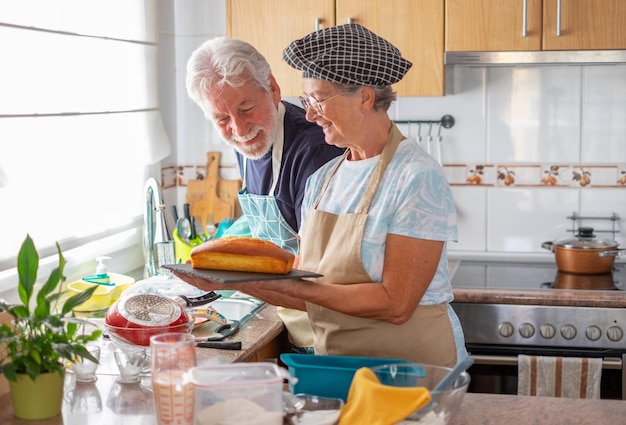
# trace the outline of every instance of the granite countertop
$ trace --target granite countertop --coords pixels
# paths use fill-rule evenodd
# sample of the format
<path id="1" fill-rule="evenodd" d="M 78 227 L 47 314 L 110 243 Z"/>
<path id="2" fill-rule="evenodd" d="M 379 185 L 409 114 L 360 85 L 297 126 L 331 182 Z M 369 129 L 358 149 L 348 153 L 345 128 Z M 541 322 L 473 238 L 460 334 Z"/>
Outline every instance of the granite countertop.
<path id="1" fill-rule="evenodd" d="M 454 302 L 459 303 L 515 304 L 558 306 L 595 307 L 626 308 L 626 291 L 604 290 L 574 290 L 560 289 L 538 290 L 504 289 L 491 288 L 487 290 L 483 288 L 453 288 Z"/>
<path id="2" fill-rule="evenodd" d="M 501 425 L 505 424 L 524 425 L 581 425 L 618 424 L 623 423 L 626 413 L 626 402 L 619 400 L 597 400 L 505 395 L 466 393 L 460 409 L 451 421 L 450 425 Z"/>

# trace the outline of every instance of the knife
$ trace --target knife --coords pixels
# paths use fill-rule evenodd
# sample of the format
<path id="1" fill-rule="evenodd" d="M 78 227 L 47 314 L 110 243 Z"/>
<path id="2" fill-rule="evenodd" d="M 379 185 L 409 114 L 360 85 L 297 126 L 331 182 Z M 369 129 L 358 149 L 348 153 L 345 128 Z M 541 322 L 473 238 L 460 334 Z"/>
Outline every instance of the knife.
<path id="1" fill-rule="evenodd" d="M 223 349 L 228 350 L 242 350 L 242 342 L 240 341 L 231 342 L 219 341 L 206 341 L 204 342 L 198 342 L 196 347 L 205 348 Z"/>

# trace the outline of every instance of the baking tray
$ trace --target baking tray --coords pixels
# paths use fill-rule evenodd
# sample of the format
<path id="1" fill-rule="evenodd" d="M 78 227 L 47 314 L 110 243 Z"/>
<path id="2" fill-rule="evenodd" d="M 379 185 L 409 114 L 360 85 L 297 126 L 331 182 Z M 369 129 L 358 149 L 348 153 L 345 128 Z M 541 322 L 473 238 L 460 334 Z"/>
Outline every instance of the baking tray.
<path id="1" fill-rule="evenodd" d="M 293 269 L 289 274 L 279 274 L 259 273 L 232 271 L 201 269 L 194 269 L 191 264 L 169 264 L 160 266 L 162 267 L 183 274 L 191 276 L 224 283 L 234 283 L 250 281 L 289 279 L 310 278 L 321 277 L 321 274 Z"/>

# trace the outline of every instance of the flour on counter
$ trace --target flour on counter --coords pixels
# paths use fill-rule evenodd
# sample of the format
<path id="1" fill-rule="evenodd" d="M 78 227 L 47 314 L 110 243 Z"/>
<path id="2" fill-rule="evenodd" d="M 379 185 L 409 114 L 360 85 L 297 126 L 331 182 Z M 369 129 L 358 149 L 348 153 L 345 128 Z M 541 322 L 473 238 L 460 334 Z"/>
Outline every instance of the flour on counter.
<path id="1" fill-rule="evenodd" d="M 195 425 L 282 425 L 283 418 L 282 411 L 278 412 L 268 411 L 252 401 L 242 398 L 236 398 L 216 403 L 203 409 L 196 414 Z"/>
<path id="2" fill-rule="evenodd" d="M 419 424 L 428 425 L 446 425 L 446 416 L 445 412 L 441 412 L 438 416 L 433 410 L 416 421 L 407 419 L 397 423 L 396 425 L 421 425 Z"/>
<path id="3" fill-rule="evenodd" d="M 336 424 L 338 419 L 340 415 L 340 410 L 319 410 L 315 411 L 302 411 L 298 414 L 296 422 L 299 425 L 332 425 Z"/>

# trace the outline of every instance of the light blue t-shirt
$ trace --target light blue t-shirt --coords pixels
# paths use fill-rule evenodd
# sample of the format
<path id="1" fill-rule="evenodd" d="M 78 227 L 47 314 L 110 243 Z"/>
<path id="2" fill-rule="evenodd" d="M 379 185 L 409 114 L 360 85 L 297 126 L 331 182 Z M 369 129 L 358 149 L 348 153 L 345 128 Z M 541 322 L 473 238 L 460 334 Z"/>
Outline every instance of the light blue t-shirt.
<path id="1" fill-rule="evenodd" d="M 457 241 L 458 237 L 456 208 L 451 190 L 440 165 L 412 139 L 405 139 L 398 147 L 383 176 L 369 210 L 361 252 L 364 267 L 374 282 L 380 282 L 382 278 L 386 237 L 390 233 L 416 238 L 443 241 L 444 245 L 436 273 L 420 302 L 423 305 L 449 303 L 454 299 L 448 275 L 447 241 Z M 343 161 L 330 183 L 318 206 L 319 210 L 336 214 L 354 213 L 362 199 L 379 156 L 359 161 Z M 324 182 L 334 166 L 342 158 L 336 158 L 323 166 L 307 180 L 305 196 L 302 207 L 303 221 L 321 191 Z M 449 305 L 448 310 L 455 336 L 459 359 L 466 356 L 463 334 L 459 320 Z"/>
<path id="2" fill-rule="evenodd" d="M 384 254 L 387 234 L 391 233 L 416 238 L 443 241 L 457 241 L 456 211 L 452 194 L 442 169 L 437 162 L 411 139 L 405 139 L 398 147 L 382 178 L 369 210 L 362 247 L 362 257 L 365 268 L 373 281 L 381 281 L 384 262 Z M 379 156 L 359 161 L 344 161 L 337 171 L 319 205 L 319 210 L 337 214 L 354 213 L 362 199 Z M 437 271 L 431 284 L 421 300 L 421 304 L 436 304 L 452 301 L 452 292 L 447 271 L 448 263 L 445 245 Z M 334 159 L 322 167 L 308 179 L 302 211 L 304 219 L 321 190 L 324 182 L 338 160 Z"/>

